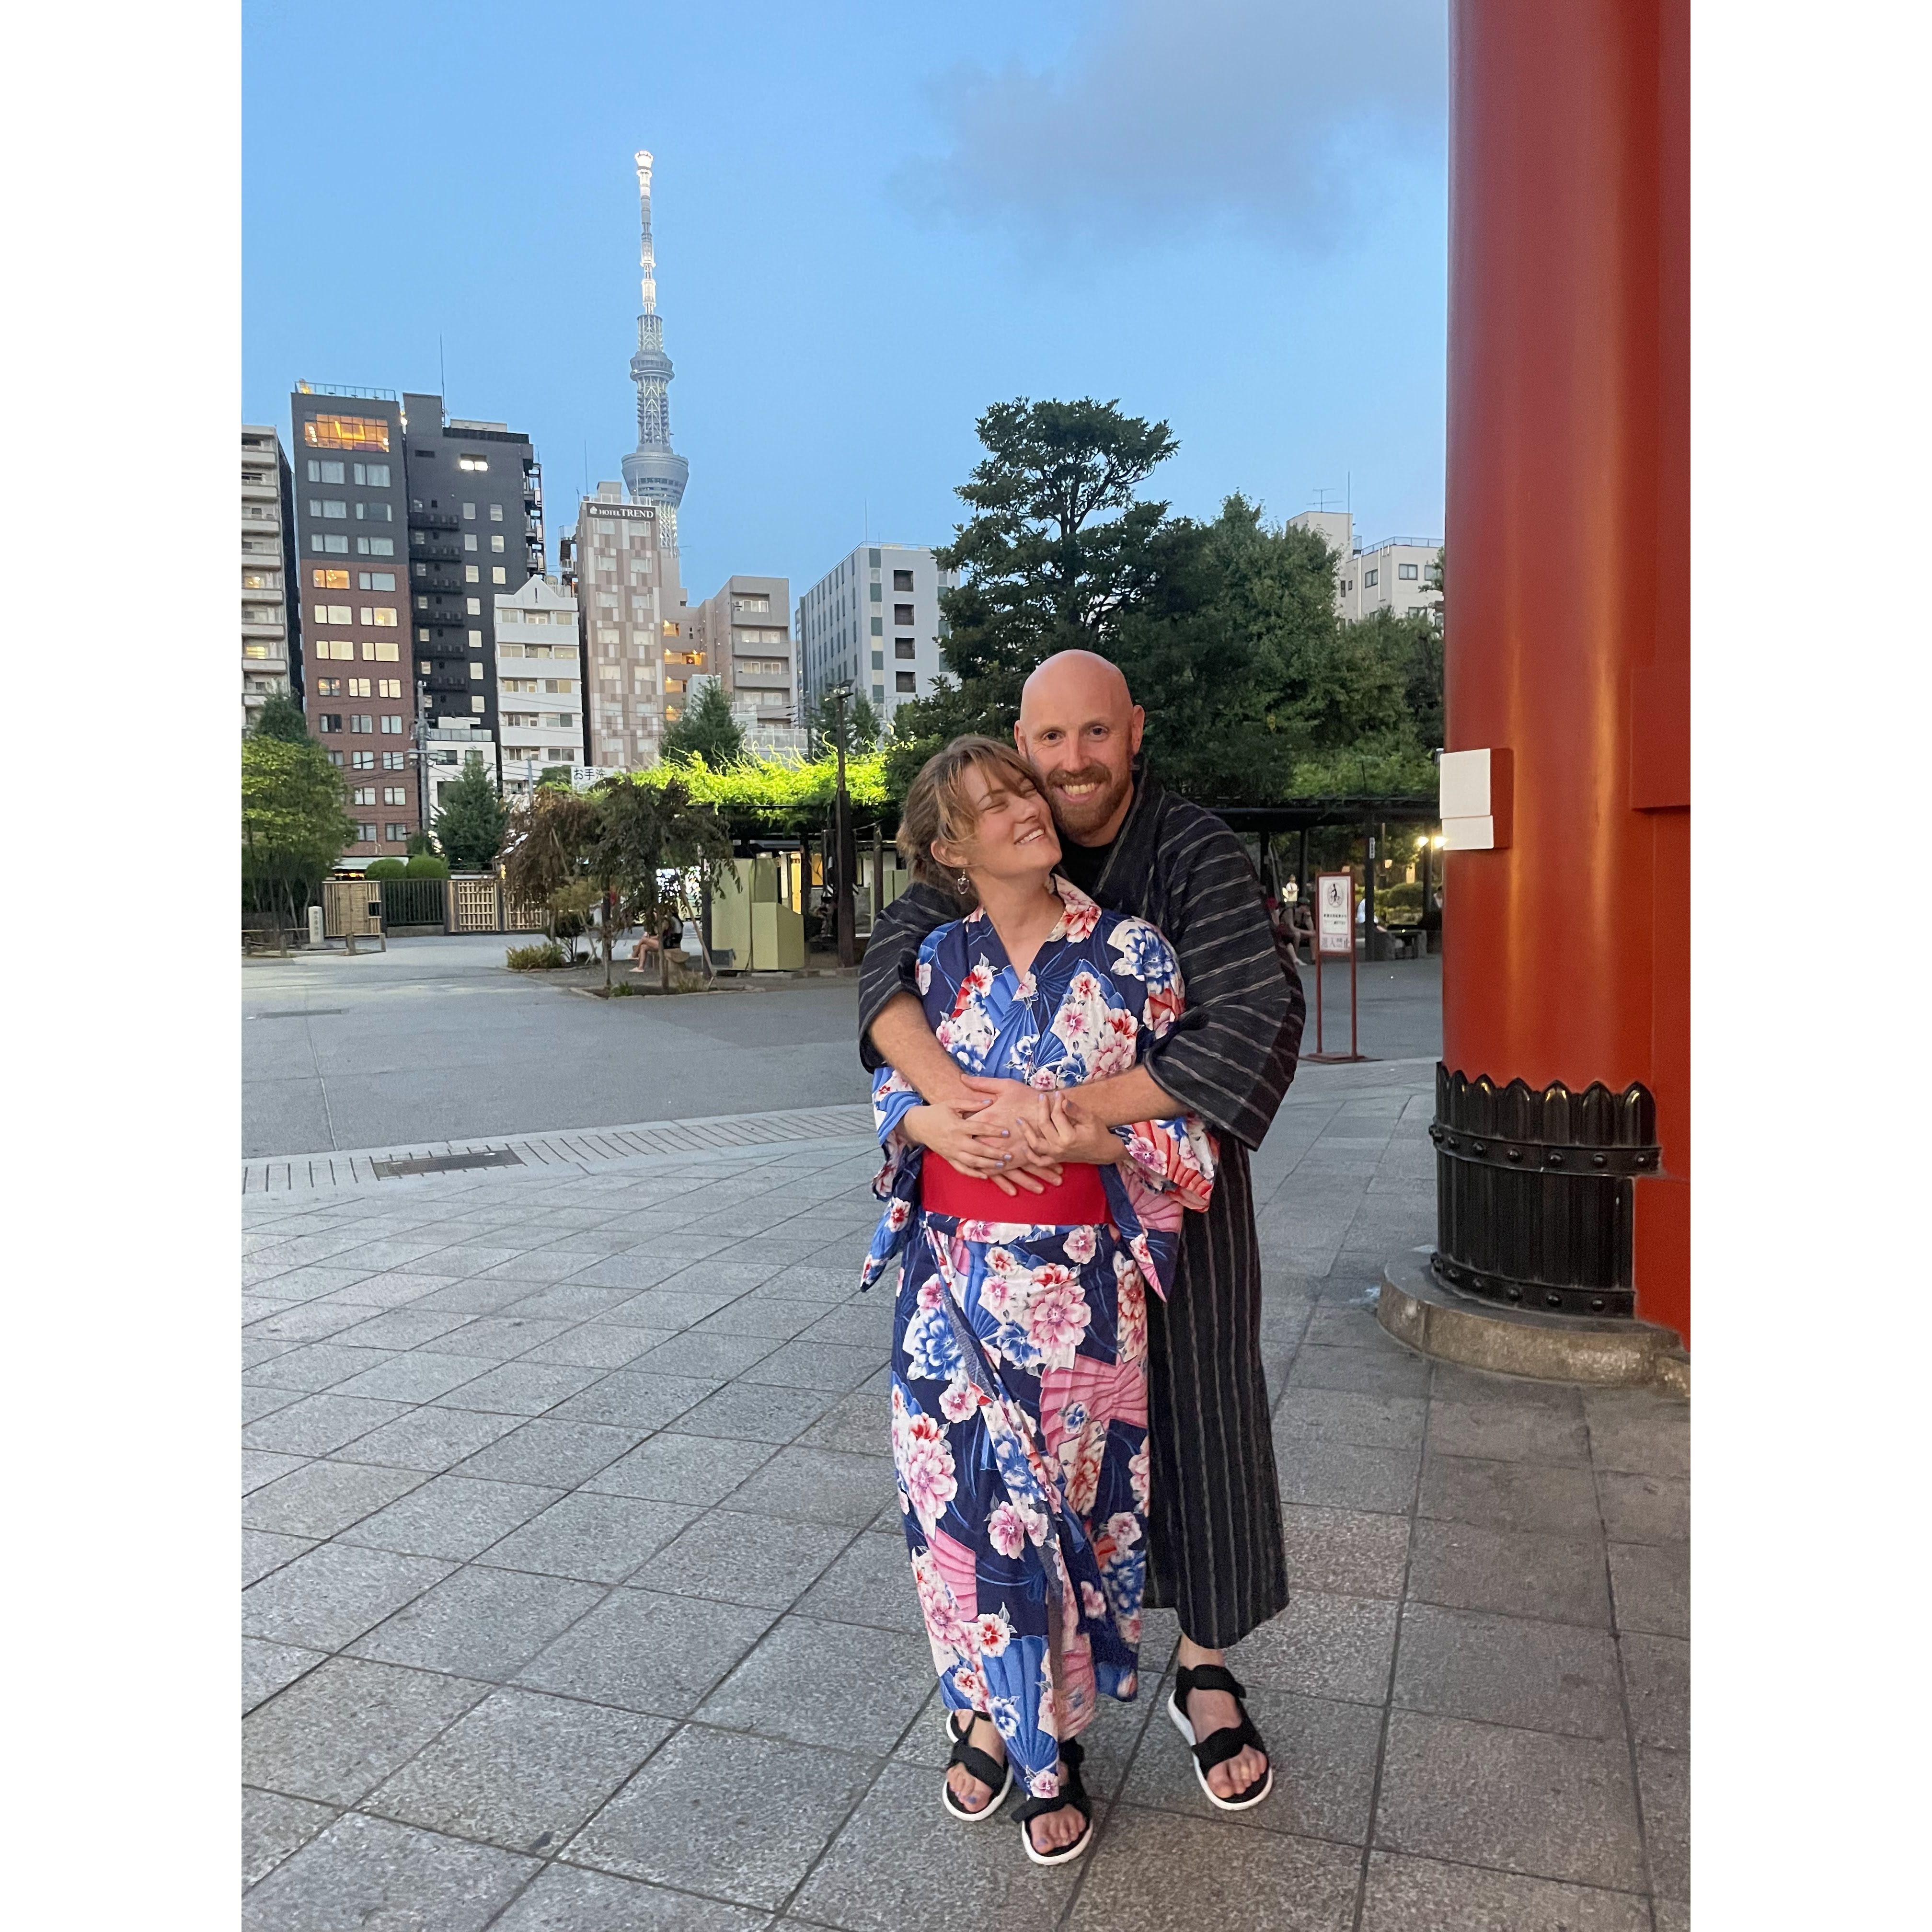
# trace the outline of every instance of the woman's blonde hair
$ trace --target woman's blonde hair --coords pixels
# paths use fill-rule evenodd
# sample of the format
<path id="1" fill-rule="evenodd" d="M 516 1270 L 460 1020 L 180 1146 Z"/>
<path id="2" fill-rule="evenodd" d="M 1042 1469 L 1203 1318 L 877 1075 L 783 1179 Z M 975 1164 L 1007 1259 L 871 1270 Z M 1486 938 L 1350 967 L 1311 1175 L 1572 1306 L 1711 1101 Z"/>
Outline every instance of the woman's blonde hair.
<path id="1" fill-rule="evenodd" d="M 916 880 L 936 886 L 970 908 L 977 903 L 977 896 L 956 871 L 945 866 L 932 852 L 934 841 L 957 842 L 970 835 L 978 815 L 964 788 L 967 773 L 975 768 L 1010 788 L 1038 794 L 1041 789 L 1034 772 L 1011 746 L 982 734 L 956 737 L 928 760 L 914 779 L 902 808 L 896 844 Z"/>

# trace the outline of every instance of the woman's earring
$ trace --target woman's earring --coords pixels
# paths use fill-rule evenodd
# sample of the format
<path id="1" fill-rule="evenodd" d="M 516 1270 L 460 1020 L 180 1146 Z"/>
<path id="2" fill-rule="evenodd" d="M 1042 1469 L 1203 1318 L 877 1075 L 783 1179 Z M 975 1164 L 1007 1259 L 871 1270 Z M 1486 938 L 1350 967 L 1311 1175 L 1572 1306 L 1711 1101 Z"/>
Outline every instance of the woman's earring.
<path id="1" fill-rule="evenodd" d="M 970 892 L 970 880 L 969 874 L 962 869 L 956 874 L 956 882 L 958 890 L 963 895 Z"/>

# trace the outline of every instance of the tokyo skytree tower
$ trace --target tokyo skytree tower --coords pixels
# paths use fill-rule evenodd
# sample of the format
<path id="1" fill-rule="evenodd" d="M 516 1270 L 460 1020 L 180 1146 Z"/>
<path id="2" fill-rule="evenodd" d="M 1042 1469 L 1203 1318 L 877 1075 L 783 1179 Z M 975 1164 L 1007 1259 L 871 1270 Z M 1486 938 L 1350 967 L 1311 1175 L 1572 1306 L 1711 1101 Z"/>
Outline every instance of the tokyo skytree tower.
<path id="1" fill-rule="evenodd" d="M 638 434 L 637 449 L 622 460 L 624 484 L 633 501 L 655 506 L 658 512 L 661 545 L 673 550 L 677 547 L 677 512 L 688 482 L 688 462 L 672 449 L 667 388 L 674 372 L 662 348 L 662 321 L 658 314 L 651 213 L 651 187 L 653 157 L 648 151 L 638 151 L 634 156 L 640 194 L 641 224 L 642 311 L 638 318 L 638 346 L 629 366 L 636 388 Z"/>

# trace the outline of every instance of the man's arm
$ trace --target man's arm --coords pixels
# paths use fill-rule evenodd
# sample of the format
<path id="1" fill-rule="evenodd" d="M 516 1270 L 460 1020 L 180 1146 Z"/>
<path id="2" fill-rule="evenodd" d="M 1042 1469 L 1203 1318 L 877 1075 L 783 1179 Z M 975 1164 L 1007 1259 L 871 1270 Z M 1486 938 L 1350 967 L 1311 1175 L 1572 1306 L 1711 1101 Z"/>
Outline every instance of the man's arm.
<path id="1" fill-rule="evenodd" d="M 922 1006 L 916 995 L 901 989 L 892 993 L 870 1026 L 868 1037 L 874 1052 L 908 1080 L 928 1104 L 962 1112 L 976 1111 L 986 1104 L 985 1096 L 969 1089 L 958 1063 L 939 1045 L 927 1021 Z"/>

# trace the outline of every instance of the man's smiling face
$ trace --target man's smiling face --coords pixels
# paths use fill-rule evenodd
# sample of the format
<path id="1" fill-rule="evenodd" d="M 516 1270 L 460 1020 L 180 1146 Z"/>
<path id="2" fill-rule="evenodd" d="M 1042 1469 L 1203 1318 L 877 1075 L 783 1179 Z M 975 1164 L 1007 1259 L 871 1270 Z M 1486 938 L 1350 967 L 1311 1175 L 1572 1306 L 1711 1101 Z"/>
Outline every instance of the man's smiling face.
<path id="1" fill-rule="evenodd" d="M 1132 703 L 1124 677 L 1116 666 L 1093 652 L 1068 650 L 1046 660 L 1026 682 L 1015 736 L 1016 746 L 1038 774 L 1060 827 L 1076 843 L 1103 844 L 1116 836 L 1132 796 L 1132 759 L 1141 746 L 1144 713 Z"/>

